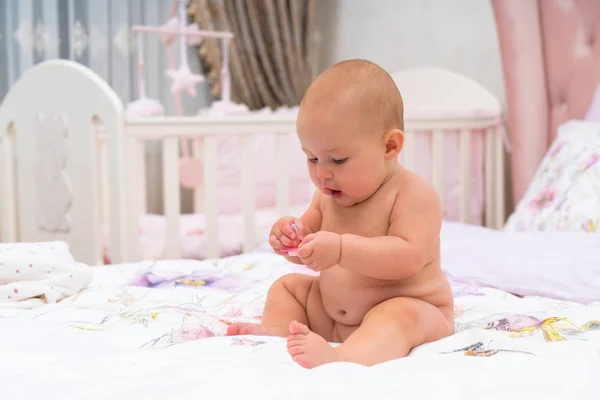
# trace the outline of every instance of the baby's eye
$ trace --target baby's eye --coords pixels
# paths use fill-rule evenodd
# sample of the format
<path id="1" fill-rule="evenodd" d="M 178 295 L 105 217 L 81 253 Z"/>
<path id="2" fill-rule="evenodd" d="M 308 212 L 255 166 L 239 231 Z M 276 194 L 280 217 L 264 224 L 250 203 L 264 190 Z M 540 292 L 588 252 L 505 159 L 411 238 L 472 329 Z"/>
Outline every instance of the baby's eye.
<path id="1" fill-rule="evenodd" d="M 333 159 L 333 162 L 336 164 L 342 164 L 349 158 L 346 158 L 342 159 Z"/>
<path id="2" fill-rule="evenodd" d="M 319 160 L 316 158 L 308 158 L 308 161 L 312 163 L 315 163 Z"/>

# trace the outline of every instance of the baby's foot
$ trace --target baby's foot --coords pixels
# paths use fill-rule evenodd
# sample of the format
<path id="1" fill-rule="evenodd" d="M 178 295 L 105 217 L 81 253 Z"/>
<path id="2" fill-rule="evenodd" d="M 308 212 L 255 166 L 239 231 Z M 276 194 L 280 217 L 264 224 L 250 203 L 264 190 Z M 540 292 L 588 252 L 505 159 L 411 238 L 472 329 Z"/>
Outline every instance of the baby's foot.
<path id="1" fill-rule="evenodd" d="M 259 324 L 251 323 L 241 323 L 235 322 L 228 326 L 226 336 L 247 335 L 251 335 L 264 336 L 268 335 L 267 328 L 263 327 Z"/>
<path id="2" fill-rule="evenodd" d="M 287 349 L 293 360 L 303 367 L 308 368 L 313 368 L 320 365 L 336 361 L 338 361 L 338 356 L 334 348 L 330 346 L 324 338 L 309 330 L 307 326 L 296 321 L 292 321 L 289 328 L 290 334 L 287 338 Z"/>
<path id="3" fill-rule="evenodd" d="M 278 329 L 274 327 L 266 327 L 259 324 L 251 323 L 235 322 L 228 326 L 226 336 L 246 335 L 267 336 L 281 336 L 281 335 Z"/>

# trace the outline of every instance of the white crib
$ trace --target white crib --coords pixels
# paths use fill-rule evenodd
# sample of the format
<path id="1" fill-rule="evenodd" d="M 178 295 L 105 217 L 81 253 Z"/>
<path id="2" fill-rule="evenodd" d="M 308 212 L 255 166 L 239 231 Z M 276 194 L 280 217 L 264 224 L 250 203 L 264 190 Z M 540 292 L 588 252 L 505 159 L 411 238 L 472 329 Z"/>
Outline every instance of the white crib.
<path id="1" fill-rule="evenodd" d="M 115 263 L 133 261 L 139 258 L 138 217 L 146 212 L 146 192 L 144 143 L 153 139 L 162 141 L 163 161 L 162 165 L 166 248 L 165 257 L 180 258 L 179 228 L 180 218 L 179 150 L 178 141 L 182 136 L 194 139 L 194 156 L 200 158 L 203 168 L 203 184 L 194 190 L 194 211 L 205 215 L 206 257 L 218 257 L 219 204 L 216 194 L 218 185 L 218 139 L 224 135 L 240 135 L 242 139 L 242 213 L 244 222 L 243 251 L 252 251 L 256 244 L 255 172 L 252 166 L 254 136 L 260 134 L 275 134 L 275 155 L 258 155 L 276 158 L 276 202 L 278 215 L 289 214 L 291 206 L 287 135 L 295 130 L 295 116 L 253 115 L 222 117 L 157 117 L 125 120 L 122 104 L 111 88 L 92 71 L 74 62 L 63 60 L 53 60 L 39 64 L 24 74 L 8 93 L 0 108 L 0 239 L 4 242 L 65 240 L 77 260 L 93 265 L 102 264 L 102 230 L 105 223 L 109 225 L 111 261 Z M 444 171 L 448 168 L 444 145 L 447 130 L 460 129 L 460 140 L 456 150 L 460 160 L 460 221 L 470 223 L 469 202 L 472 197 L 471 181 L 471 142 L 474 135 L 480 134 L 486 145 L 481 169 L 486 170 L 483 197 L 485 225 L 498 229 L 504 221 L 503 145 L 498 120 L 499 112 L 472 116 L 441 114 L 426 117 L 411 113 L 409 106 L 405 123 L 406 136 L 402 162 L 413 170 L 422 158 L 417 145 L 419 135 L 424 132 L 430 135 L 428 163 L 432 182 L 444 203 Z M 393 75 L 404 92 L 403 79 L 414 81 L 415 71 Z M 455 75 L 423 70 L 417 74 L 437 75 L 442 80 L 456 81 Z M 404 102 L 410 105 L 415 98 L 408 89 Z"/>

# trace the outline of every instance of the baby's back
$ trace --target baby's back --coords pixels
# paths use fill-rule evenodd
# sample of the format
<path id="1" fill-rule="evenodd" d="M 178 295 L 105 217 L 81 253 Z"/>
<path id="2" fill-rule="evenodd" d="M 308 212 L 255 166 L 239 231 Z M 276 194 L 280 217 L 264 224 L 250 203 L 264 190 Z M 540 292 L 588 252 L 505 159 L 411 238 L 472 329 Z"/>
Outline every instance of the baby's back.
<path id="1" fill-rule="evenodd" d="M 425 265 L 420 266 L 415 274 L 404 279 L 388 280 L 376 279 L 338 266 L 322 271 L 319 281 L 319 285 L 324 308 L 331 318 L 344 325 L 359 325 L 367 312 L 377 304 L 394 297 L 405 297 L 418 298 L 439 307 L 443 307 L 452 303 L 452 295 L 450 286 L 440 267 L 439 229 L 427 230 L 437 232 L 434 249 L 426 259 Z M 436 196 L 432 188 L 418 176 L 407 170 L 400 167 L 392 177 L 385 183 L 367 200 L 351 207 L 340 206 L 328 196 L 323 196 L 321 203 L 322 222 L 321 230 L 335 232 L 341 234 L 351 234 L 369 238 L 389 235 L 391 223 L 402 224 L 405 213 L 415 212 L 415 196 Z M 424 229 L 424 226 L 412 226 L 408 229 Z"/>

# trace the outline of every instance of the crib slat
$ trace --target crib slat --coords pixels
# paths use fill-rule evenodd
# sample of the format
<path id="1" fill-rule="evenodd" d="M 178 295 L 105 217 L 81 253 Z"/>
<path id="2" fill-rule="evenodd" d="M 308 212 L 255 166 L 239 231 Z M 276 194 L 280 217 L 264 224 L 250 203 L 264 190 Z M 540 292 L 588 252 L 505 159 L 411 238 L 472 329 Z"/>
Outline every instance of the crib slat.
<path id="1" fill-rule="evenodd" d="M 505 208 L 504 201 L 505 197 L 504 182 L 504 146 L 502 134 L 502 126 L 496 126 L 494 135 L 495 139 L 495 175 L 496 173 L 495 181 L 496 189 L 495 198 L 499 201 L 496 201 L 496 208 L 495 212 L 496 222 L 495 220 L 496 229 L 502 228 L 505 220 Z"/>
<path id="2" fill-rule="evenodd" d="M 242 173 L 242 197 L 244 224 L 244 231 L 243 252 L 251 252 L 255 246 L 256 221 L 255 212 L 255 198 L 254 153 L 253 149 L 254 143 L 254 137 L 251 135 L 244 135 L 243 139 L 242 158 L 242 163 L 241 167 Z"/>
<path id="3" fill-rule="evenodd" d="M 139 223 L 141 212 L 138 199 L 139 181 L 143 177 L 140 177 L 138 168 L 136 143 L 138 139 L 131 137 L 127 137 L 124 144 L 126 149 L 125 154 L 129 154 L 124 160 L 127 173 L 125 178 L 126 182 L 127 198 L 127 216 L 128 220 L 127 225 L 126 240 L 128 252 L 131 259 L 135 260 L 139 259 L 140 254 L 139 241 Z M 108 180 L 104 183 L 108 186 Z M 144 178 L 142 184 L 146 183 Z"/>
<path id="4" fill-rule="evenodd" d="M 444 207 L 444 162 L 443 153 L 444 143 L 443 138 L 444 132 L 441 130 L 434 130 L 432 133 L 432 155 L 431 162 L 432 178 L 433 186 L 437 192 L 443 211 Z"/>
<path id="5" fill-rule="evenodd" d="M 193 189 L 194 202 L 193 207 L 194 213 L 201 214 L 203 213 L 204 183 Z M 193 139 L 193 155 L 195 159 L 202 161 L 203 157 L 203 143 L 201 138 L 199 139 Z"/>
<path id="6" fill-rule="evenodd" d="M 3 174 L 0 183 L 0 189 L 2 193 L 0 200 L 0 210 L 2 227 L 1 238 L 3 242 L 17 242 L 16 198 L 15 175 L 13 160 L 14 160 L 14 135 L 10 132 L 0 142 L 1 157 Z"/>
<path id="7" fill-rule="evenodd" d="M 181 257 L 180 236 L 180 198 L 179 169 L 178 162 L 179 160 L 178 139 L 175 137 L 163 139 L 163 189 L 164 205 L 165 227 L 165 257 L 171 259 L 177 259 Z"/>
<path id="8" fill-rule="evenodd" d="M 494 228 L 496 224 L 494 216 L 494 209 L 496 202 L 500 201 L 494 194 L 494 183 L 496 163 L 494 150 L 495 142 L 495 131 L 492 129 L 485 129 L 485 156 L 484 160 L 485 166 L 485 200 L 484 198 L 485 206 L 485 225 L 489 228 Z"/>
<path id="9" fill-rule="evenodd" d="M 218 235 L 218 176 L 218 141 L 216 136 L 206 136 L 204 140 L 204 200 L 205 232 L 206 250 L 207 258 L 217 258 L 220 253 Z"/>
<path id="10" fill-rule="evenodd" d="M 105 129 L 97 123 L 95 127 L 98 140 L 98 150 L 99 170 L 98 182 L 100 190 L 101 216 L 101 220 L 103 224 L 109 223 L 110 217 L 110 189 L 108 173 L 108 159 L 106 135 Z"/>
<path id="11" fill-rule="evenodd" d="M 286 216 L 290 214 L 290 182 L 288 150 L 288 136 L 283 134 L 277 134 L 276 137 L 276 190 L 277 194 L 276 201 L 279 216 Z"/>
<path id="12" fill-rule="evenodd" d="M 470 184 L 471 148 L 471 131 L 467 129 L 460 130 L 460 189 L 459 202 L 459 217 L 461 222 L 466 223 L 470 223 Z"/>
<path id="13" fill-rule="evenodd" d="M 134 142 L 137 179 L 135 183 L 137 194 L 138 209 L 140 214 L 143 214 L 147 213 L 147 190 L 145 150 L 145 142 L 143 139 L 139 139 Z"/>
<path id="14" fill-rule="evenodd" d="M 416 132 L 405 132 L 404 144 L 402 152 L 403 154 L 403 166 L 409 170 L 414 171 L 415 169 L 415 161 L 416 141 Z"/>

